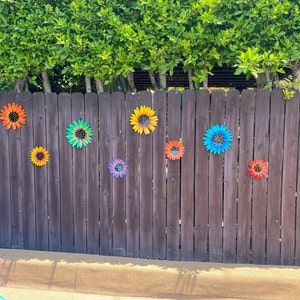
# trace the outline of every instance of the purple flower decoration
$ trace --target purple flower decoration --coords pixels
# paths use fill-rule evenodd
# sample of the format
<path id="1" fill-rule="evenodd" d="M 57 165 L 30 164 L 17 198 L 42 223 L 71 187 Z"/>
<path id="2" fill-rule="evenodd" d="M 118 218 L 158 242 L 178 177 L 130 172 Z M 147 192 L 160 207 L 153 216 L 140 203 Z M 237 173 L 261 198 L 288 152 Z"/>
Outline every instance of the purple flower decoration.
<path id="1" fill-rule="evenodd" d="M 115 159 L 110 163 L 109 168 L 109 172 L 110 172 L 112 176 L 117 178 L 119 177 L 123 177 L 127 174 L 128 170 L 128 168 L 126 162 L 122 159 Z"/>

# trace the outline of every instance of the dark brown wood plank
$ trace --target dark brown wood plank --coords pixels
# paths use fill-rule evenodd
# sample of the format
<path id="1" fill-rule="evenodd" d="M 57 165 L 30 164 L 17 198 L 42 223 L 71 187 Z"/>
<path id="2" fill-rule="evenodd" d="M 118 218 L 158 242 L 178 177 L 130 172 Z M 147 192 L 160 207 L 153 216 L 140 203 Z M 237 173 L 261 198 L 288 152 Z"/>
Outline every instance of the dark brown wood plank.
<path id="1" fill-rule="evenodd" d="M 139 257 L 139 196 L 140 192 L 139 187 L 139 144 L 139 135 L 133 131 L 132 126 L 129 121 L 131 115 L 133 111 L 138 105 L 138 94 L 126 93 L 126 141 L 126 158 L 128 166 L 129 166 L 128 173 L 126 176 L 126 218 L 127 224 L 126 228 L 127 246 L 127 256 L 132 257 Z"/>
<path id="2" fill-rule="evenodd" d="M 224 158 L 224 226 L 223 249 L 223 262 L 228 263 L 234 263 L 236 260 L 236 239 L 237 225 L 236 227 L 237 219 L 237 198 L 238 176 L 238 147 L 239 113 L 240 95 L 237 90 L 230 90 L 226 97 L 226 119 L 225 124 L 232 134 L 234 139 L 233 140 L 231 148 L 226 154 Z"/>
<path id="3" fill-rule="evenodd" d="M 21 172 L 22 159 L 21 157 L 22 153 L 21 136 L 21 130 L 17 129 L 16 131 L 10 130 L 8 132 L 8 141 L 10 156 L 9 164 L 10 172 L 11 200 L 10 198 L 11 208 L 11 228 L 12 248 L 23 248 L 24 244 L 23 239 L 23 226 L 22 203 L 22 184 L 20 176 Z M 12 102 L 19 103 L 19 94 L 15 93 L 8 93 L 8 102 Z"/>
<path id="4" fill-rule="evenodd" d="M 152 149 L 153 143 L 153 135 L 150 133 L 149 135 L 141 134 L 140 137 L 140 201 L 140 258 L 152 258 L 152 242 L 153 226 L 152 221 L 153 205 L 152 200 L 153 190 L 152 192 L 153 153 Z M 151 92 L 140 92 L 139 105 L 144 105 L 152 107 L 152 96 Z M 160 126 L 160 122 L 158 119 L 158 126 Z"/>
<path id="5" fill-rule="evenodd" d="M 99 222 L 100 218 L 99 213 L 100 204 L 99 191 L 99 149 L 98 130 L 99 132 L 98 123 L 99 119 L 98 114 L 99 113 L 98 106 L 98 99 L 97 94 L 93 93 L 86 93 L 85 96 L 85 118 L 92 128 L 94 133 L 92 141 L 90 145 L 86 149 L 86 183 L 87 227 L 87 252 L 90 253 L 99 254 L 99 241 L 100 234 Z"/>
<path id="6" fill-rule="evenodd" d="M 35 197 L 36 203 L 36 226 L 37 246 L 37 250 L 48 250 L 49 245 L 48 244 L 48 210 L 47 187 L 47 173 L 48 165 L 42 167 L 38 167 L 31 165 L 34 170 Z M 46 147 L 46 132 L 45 101 L 45 97 L 43 93 L 33 93 L 33 117 L 34 147 L 41 146 Z M 51 156 L 50 159 L 51 162 Z"/>
<path id="7" fill-rule="evenodd" d="M 210 154 L 209 169 L 209 260 L 216 262 L 222 262 L 223 257 L 222 248 L 222 214 L 223 206 L 222 208 L 223 196 L 222 197 L 223 189 L 223 164 L 224 154 L 218 155 Z M 212 92 L 211 97 L 211 118 L 210 125 L 217 124 L 224 124 L 225 95 L 224 91 L 217 90 Z"/>
<path id="8" fill-rule="evenodd" d="M 113 158 L 112 151 L 111 123 L 112 115 L 112 108 L 111 95 L 108 93 L 102 93 L 98 95 L 99 99 L 99 111 L 100 133 L 99 137 L 100 151 L 100 254 L 105 255 L 112 255 L 112 184 L 112 178 L 109 173 L 108 167 Z"/>
<path id="9" fill-rule="evenodd" d="M 113 178 L 113 255 L 118 256 L 126 256 L 126 232 L 125 221 L 126 213 L 125 209 L 126 201 L 125 202 L 126 193 L 125 189 L 126 185 L 126 180 L 123 176 L 123 178 Z M 126 160 L 125 137 L 125 97 L 124 93 L 118 92 L 112 94 L 112 128 L 113 156 L 114 160 L 118 158 Z"/>
<path id="10" fill-rule="evenodd" d="M 59 135 L 59 142 L 60 158 L 59 156 L 60 166 L 59 170 L 60 176 L 61 206 L 61 235 L 62 251 L 67 252 L 74 252 L 73 244 L 74 224 L 73 225 L 74 217 L 73 213 L 74 209 L 72 198 L 72 150 L 71 145 L 67 142 L 66 135 L 66 129 L 71 121 L 71 98 L 70 94 L 64 93 L 58 94 L 58 103 L 59 125 L 60 134 Z"/>
<path id="11" fill-rule="evenodd" d="M 48 202 L 49 224 L 49 251 L 61 251 L 61 236 L 60 232 L 61 228 L 60 219 L 61 212 L 60 208 L 61 204 L 60 193 L 60 186 L 59 182 L 60 178 L 59 169 L 59 145 L 58 140 L 60 131 L 58 125 L 58 103 L 57 96 L 54 92 L 45 94 L 46 106 L 46 120 L 47 148 L 49 152 L 51 159 L 48 165 Z M 62 128 L 62 132 L 64 132 L 64 128 Z"/>
<path id="12" fill-rule="evenodd" d="M 291 100 L 286 102 L 285 126 L 284 131 L 284 145 L 282 191 L 282 211 L 281 250 L 281 263 L 285 265 L 294 265 L 295 235 L 295 224 L 296 204 L 295 199 L 296 195 L 297 173 L 297 164 L 299 125 L 299 93 Z"/>
<path id="13" fill-rule="evenodd" d="M 182 93 L 182 140 L 185 146 L 185 154 L 182 159 L 181 176 L 181 258 L 184 260 L 193 260 L 193 238 L 194 230 L 193 226 L 194 218 L 194 159 L 195 113 L 195 92 L 190 90 Z"/>
<path id="14" fill-rule="evenodd" d="M 252 215 L 252 262 L 259 264 L 266 262 L 265 261 L 266 226 L 266 214 L 267 192 L 267 178 L 263 180 L 253 180 L 253 192 Z M 270 90 L 266 89 L 257 91 L 255 118 L 255 129 L 254 152 L 254 159 L 262 159 L 268 162 L 269 138 L 269 116 L 270 94 Z"/>
<path id="15" fill-rule="evenodd" d="M 268 188 L 267 215 L 267 243 L 266 241 L 267 261 L 268 264 L 280 264 L 280 231 L 281 209 L 281 197 L 282 175 L 283 147 L 284 114 L 284 99 L 281 91 L 277 90 L 272 92 L 271 99 L 270 127 L 269 152 L 269 165 Z"/>
<path id="16" fill-rule="evenodd" d="M 179 260 L 180 256 L 179 247 L 179 243 L 180 235 L 179 237 L 180 199 L 180 161 L 174 161 L 168 160 L 167 163 L 167 260 Z M 167 113 L 168 117 L 167 122 L 167 136 L 168 140 L 179 139 L 181 138 L 181 93 L 175 90 L 173 90 L 168 92 L 168 98 Z"/>
<path id="17" fill-rule="evenodd" d="M 157 259 L 166 259 L 166 161 L 164 153 L 164 149 L 166 140 L 166 92 L 156 92 L 153 96 L 153 107 L 157 114 L 159 121 L 159 126 L 153 134 L 153 256 Z"/>
<path id="18" fill-rule="evenodd" d="M 209 156 L 203 145 L 203 138 L 205 131 L 209 126 L 210 102 L 210 96 L 208 91 L 203 90 L 199 91 L 196 91 L 196 118 L 195 151 L 195 235 L 194 258 L 198 261 L 208 261 L 208 218 L 209 214 L 208 205 L 208 190 Z"/>
<path id="19" fill-rule="evenodd" d="M 256 91 L 244 90 L 241 95 L 240 125 L 239 161 L 238 207 L 238 224 L 237 247 L 237 263 L 250 263 L 250 249 L 251 227 L 251 206 L 252 182 L 248 175 L 247 168 L 249 163 L 253 157 L 253 141 L 254 121 L 255 99 Z"/>
<path id="20" fill-rule="evenodd" d="M 29 249 L 36 250 L 36 207 L 34 185 L 34 169 L 30 160 L 30 156 L 33 145 L 33 129 L 32 106 L 32 94 L 29 92 L 25 92 L 20 95 L 20 103 L 24 108 L 26 112 L 27 116 L 26 125 L 21 127 L 22 153 L 22 187 L 23 195 L 24 237 L 24 248 Z"/>
<path id="21" fill-rule="evenodd" d="M 0 171 L 0 184 L 1 188 L 0 197 L 0 244 L 1 248 L 11 248 L 11 212 L 10 195 L 11 191 L 10 182 L 10 168 L 9 164 L 10 158 L 10 154 L 8 144 L 8 130 L 5 129 L 1 120 L 0 129 Z M 3 92 L 0 92 L 0 110 L 8 101 L 7 94 Z"/>
<path id="22" fill-rule="evenodd" d="M 73 195 L 72 195 L 74 207 L 74 246 L 75 252 L 86 253 L 86 207 L 85 182 L 85 151 L 85 147 L 80 149 L 73 147 L 73 154 L 72 152 L 73 160 L 72 176 L 73 184 Z M 83 94 L 79 93 L 75 93 L 71 95 L 72 116 L 72 120 L 85 119 L 84 108 L 84 98 Z"/>

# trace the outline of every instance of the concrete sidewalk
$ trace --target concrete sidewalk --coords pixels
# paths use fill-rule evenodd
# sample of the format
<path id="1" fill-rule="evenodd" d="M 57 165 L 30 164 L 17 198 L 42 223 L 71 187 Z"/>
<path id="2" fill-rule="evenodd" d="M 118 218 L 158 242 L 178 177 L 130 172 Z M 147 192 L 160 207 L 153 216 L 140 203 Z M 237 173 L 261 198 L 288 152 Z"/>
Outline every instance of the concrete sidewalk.
<path id="1" fill-rule="evenodd" d="M 292 267 L 236 265 L 204 263 L 159 261 L 89 255 L 0 249 L 0 256 L 1 275 L 0 282 L 0 287 L 80 293 L 86 293 L 113 296 L 128 297 L 148 297 L 164 299 L 300 299 L 300 268 Z"/>

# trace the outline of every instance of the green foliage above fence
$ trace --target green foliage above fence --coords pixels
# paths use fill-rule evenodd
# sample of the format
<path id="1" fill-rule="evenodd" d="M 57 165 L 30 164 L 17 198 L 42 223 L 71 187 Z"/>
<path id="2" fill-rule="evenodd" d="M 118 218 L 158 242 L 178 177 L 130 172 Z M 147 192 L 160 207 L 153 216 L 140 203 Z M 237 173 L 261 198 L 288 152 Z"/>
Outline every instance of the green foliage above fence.
<path id="1" fill-rule="evenodd" d="M 300 77 L 300 7 L 298 1 L 286 0 L 201 0 L 91 0 L 57 1 L 43 0 L 39 1 L 29 0 L 0 0 L 0 88 L 8 88 L 15 84 L 17 90 L 25 89 L 27 81 L 36 84 L 36 77 L 42 74 L 44 90 L 51 91 L 49 78 L 58 67 L 61 76 L 69 83 L 80 77 L 85 77 L 87 91 L 91 91 L 91 78 L 95 78 L 98 93 L 118 79 L 123 84 L 128 84 L 131 90 L 135 90 L 132 73 L 137 68 L 148 71 L 151 78 L 154 89 L 166 87 L 166 74 L 171 74 L 176 66 L 181 64 L 189 75 L 190 88 L 199 87 L 200 84 L 207 85 L 207 77 L 216 66 L 236 67 L 236 73 L 253 76 L 264 83 L 276 80 L 277 73 L 282 73 L 287 68 L 291 68 L 296 76 Z M 159 74 L 157 83 L 155 73 Z"/>

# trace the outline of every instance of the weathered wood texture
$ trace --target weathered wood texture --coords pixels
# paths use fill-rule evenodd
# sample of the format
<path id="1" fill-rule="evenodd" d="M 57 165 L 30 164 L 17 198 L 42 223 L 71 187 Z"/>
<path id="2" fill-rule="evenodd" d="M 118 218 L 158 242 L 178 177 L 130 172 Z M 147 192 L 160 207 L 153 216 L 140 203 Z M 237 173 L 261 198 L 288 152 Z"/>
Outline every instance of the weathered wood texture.
<path id="1" fill-rule="evenodd" d="M 237 90 L 223 91 L 186 91 L 182 93 L 174 90 L 168 92 L 114 93 L 86 94 L 0 93 L 0 110 L 7 102 L 17 102 L 23 105 L 27 114 L 27 123 L 17 131 L 7 130 L 0 123 L 0 247 L 88 253 L 160 259 L 271 264 L 300 265 L 300 213 L 299 112 L 300 94 L 296 93 L 293 99 L 286 103 L 280 91 L 258 90 L 245 90 L 240 94 Z M 220 156 L 207 153 L 203 145 L 203 136 L 207 128 L 214 124 L 225 124 L 234 137 L 230 150 Z M 157 128 L 151 135 L 140 135 L 134 132 L 129 122 L 133 109 L 140 105 L 146 105 L 154 108 L 159 119 Z M 71 120 L 85 119 L 93 128 L 93 141 L 84 149 L 73 149 L 66 140 L 66 129 Z M 260 181 L 251 180 L 247 170 L 250 160 L 264 158 L 269 164 L 269 177 Z M 181 139 L 185 146 L 185 156 L 179 161 L 166 160 L 164 152 L 165 143 L 173 139 Z M 34 167 L 29 159 L 31 150 L 36 146 L 45 146 L 49 152 L 51 161 L 44 167 Z M 126 159 L 129 173 L 123 178 L 113 178 L 108 171 L 108 165 L 115 158 Z"/>

